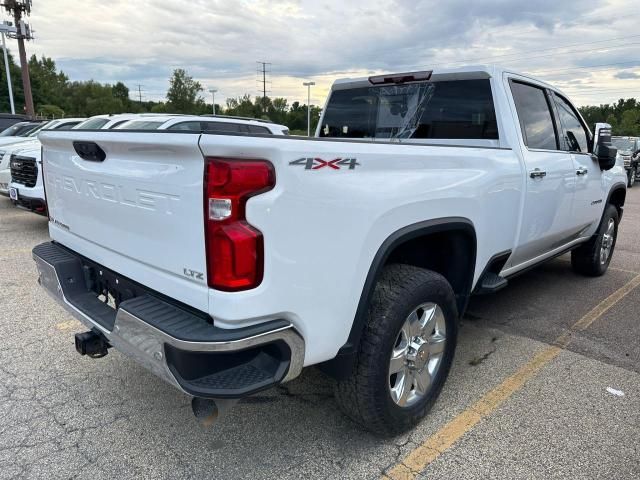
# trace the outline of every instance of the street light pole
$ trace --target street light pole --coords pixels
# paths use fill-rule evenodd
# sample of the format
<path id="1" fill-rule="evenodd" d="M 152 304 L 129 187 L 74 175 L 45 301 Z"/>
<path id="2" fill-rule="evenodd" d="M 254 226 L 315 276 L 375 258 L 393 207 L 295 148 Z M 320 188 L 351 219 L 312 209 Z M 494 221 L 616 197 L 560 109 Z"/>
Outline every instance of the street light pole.
<path id="1" fill-rule="evenodd" d="M 209 92 L 212 93 L 212 112 L 214 116 L 216 115 L 215 106 L 215 93 L 219 90 L 215 89 L 210 89 Z"/>
<path id="2" fill-rule="evenodd" d="M 10 74 L 10 70 L 7 51 L 6 47 L 5 36 L 5 31 L 4 28 L 1 32 L 2 38 L 2 44 L 4 55 L 4 59 L 8 88 L 11 109 L 11 113 L 15 115 L 15 108 L 12 87 L 12 83 Z"/>
<path id="3" fill-rule="evenodd" d="M 304 82 L 302 85 L 307 87 L 308 91 L 307 113 L 307 117 L 308 137 L 312 136 L 310 134 L 311 121 L 310 116 L 310 92 L 311 86 L 315 86 L 315 82 Z"/>

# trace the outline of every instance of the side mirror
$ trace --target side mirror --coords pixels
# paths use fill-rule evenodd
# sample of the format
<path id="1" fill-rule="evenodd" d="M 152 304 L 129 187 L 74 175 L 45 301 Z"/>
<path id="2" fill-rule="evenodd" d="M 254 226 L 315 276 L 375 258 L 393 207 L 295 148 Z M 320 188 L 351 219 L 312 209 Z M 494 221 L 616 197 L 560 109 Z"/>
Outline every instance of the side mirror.
<path id="1" fill-rule="evenodd" d="M 607 170 L 612 169 L 616 162 L 617 150 L 612 144 L 611 135 L 611 126 L 606 123 L 597 123 L 594 130 L 595 132 L 593 146 L 593 154 L 597 157 L 601 170 Z"/>

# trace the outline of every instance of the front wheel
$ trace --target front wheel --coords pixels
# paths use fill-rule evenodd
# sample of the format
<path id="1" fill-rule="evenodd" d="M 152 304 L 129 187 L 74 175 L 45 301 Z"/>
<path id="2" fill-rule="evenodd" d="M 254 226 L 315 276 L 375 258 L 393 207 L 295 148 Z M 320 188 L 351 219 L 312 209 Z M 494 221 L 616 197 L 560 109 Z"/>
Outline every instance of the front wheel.
<path id="1" fill-rule="evenodd" d="M 435 272 L 408 265 L 393 264 L 386 267 L 375 289 L 360 343 L 355 366 L 349 378 L 336 384 L 336 399 L 343 412 L 365 428 L 381 435 L 392 435 L 400 433 L 416 425 L 429 411 L 439 394 L 447 377 L 453 359 L 457 337 L 457 312 L 454 293 L 450 285 L 444 277 Z"/>
<path id="2" fill-rule="evenodd" d="M 573 269 L 578 273 L 589 276 L 600 276 L 605 273 L 611 260 L 616 243 L 619 219 L 619 215 L 615 206 L 610 204 L 606 206 L 599 228 L 596 233 L 588 242 L 575 249 L 571 253 L 571 261 Z"/>

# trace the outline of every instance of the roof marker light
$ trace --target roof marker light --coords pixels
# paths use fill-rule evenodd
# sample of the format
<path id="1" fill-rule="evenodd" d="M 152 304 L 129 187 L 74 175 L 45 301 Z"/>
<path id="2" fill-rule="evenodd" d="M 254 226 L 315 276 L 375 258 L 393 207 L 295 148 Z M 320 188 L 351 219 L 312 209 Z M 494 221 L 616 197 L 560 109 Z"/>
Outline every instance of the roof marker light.
<path id="1" fill-rule="evenodd" d="M 411 82 L 424 81 L 431 79 L 432 71 L 419 71 L 417 72 L 412 72 L 392 74 L 387 74 L 369 77 L 369 82 L 374 85 L 387 84 L 399 84 Z"/>

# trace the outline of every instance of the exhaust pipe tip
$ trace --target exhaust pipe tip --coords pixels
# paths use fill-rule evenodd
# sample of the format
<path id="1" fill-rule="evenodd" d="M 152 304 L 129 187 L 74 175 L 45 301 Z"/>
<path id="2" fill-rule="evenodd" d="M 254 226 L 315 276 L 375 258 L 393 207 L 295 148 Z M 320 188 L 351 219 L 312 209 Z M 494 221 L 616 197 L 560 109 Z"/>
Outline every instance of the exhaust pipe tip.
<path id="1" fill-rule="evenodd" d="M 214 425 L 219 416 L 219 410 L 215 400 L 198 397 L 193 397 L 191 403 L 193 414 L 204 427 L 210 427 Z"/>
<path id="2" fill-rule="evenodd" d="M 193 413 L 203 427 L 210 427 L 217 423 L 223 414 L 226 414 L 240 399 L 213 399 L 209 398 L 193 397 L 191 403 Z"/>

